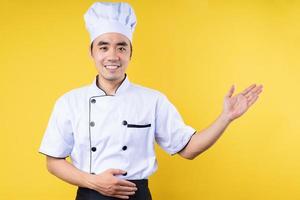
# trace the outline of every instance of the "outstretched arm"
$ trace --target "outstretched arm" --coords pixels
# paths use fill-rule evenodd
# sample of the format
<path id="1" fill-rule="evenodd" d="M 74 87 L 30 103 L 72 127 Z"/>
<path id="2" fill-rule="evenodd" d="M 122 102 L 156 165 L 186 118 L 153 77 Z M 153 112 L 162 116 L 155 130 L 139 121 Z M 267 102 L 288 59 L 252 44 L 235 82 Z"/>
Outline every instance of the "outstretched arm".
<path id="1" fill-rule="evenodd" d="M 218 139 L 222 134 L 230 123 L 234 120 L 243 115 L 255 102 L 258 99 L 259 95 L 262 91 L 263 86 L 261 85 L 257 86 L 254 84 L 247 88 L 242 92 L 234 96 L 233 95 L 235 88 L 233 85 L 227 94 L 224 99 L 224 104 L 222 113 L 219 116 L 210 126 L 202 131 L 197 133 L 193 135 L 190 141 L 186 147 L 177 154 L 187 159 L 193 159 L 213 145 Z"/>

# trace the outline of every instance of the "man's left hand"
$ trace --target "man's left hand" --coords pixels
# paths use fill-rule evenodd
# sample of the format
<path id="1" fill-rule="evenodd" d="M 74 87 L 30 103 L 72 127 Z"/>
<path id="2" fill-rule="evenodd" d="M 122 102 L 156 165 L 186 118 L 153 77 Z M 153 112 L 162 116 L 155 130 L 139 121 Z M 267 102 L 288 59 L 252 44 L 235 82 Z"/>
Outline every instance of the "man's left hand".
<path id="1" fill-rule="evenodd" d="M 224 117 L 230 122 L 244 114 L 255 102 L 258 98 L 260 93 L 262 92 L 263 86 L 261 85 L 257 86 L 256 84 L 252 84 L 242 92 L 237 94 L 233 96 L 235 89 L 234 85 L 232 86 L 227 94 L 224 99 L 224 105 L 222 115 Z"/>

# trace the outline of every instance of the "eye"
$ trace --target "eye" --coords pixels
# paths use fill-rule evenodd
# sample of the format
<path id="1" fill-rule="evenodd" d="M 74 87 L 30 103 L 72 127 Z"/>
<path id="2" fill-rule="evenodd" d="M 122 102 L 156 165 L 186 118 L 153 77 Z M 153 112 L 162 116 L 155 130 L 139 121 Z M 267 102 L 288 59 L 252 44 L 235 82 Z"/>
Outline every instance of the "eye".
<path id="1" fill-rule="evenodd" d="M 101 47 L 98 49 L 103 50 L 107 50 L 107 47 Z"/>
<path id="2" fill-rule="evenodd" d="M 126 51 L 126 48 L 122 47 L 121 47 L 118 49 L 122 52 Z"/>

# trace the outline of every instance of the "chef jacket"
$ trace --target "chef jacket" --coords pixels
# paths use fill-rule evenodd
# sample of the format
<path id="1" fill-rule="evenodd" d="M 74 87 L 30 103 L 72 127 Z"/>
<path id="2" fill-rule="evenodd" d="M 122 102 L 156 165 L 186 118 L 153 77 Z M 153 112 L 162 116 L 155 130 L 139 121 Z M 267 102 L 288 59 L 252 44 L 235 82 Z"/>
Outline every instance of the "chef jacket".
<path id="1" fill-rule="evenodd" d="M 97 86 L 98 75 L 91 85 L 81 87 L 70 91 L 59 97 L 55 104 L 46 130 L 40 146 L 39 152 L 52 157 L 63 158 L 70 156 L 72 162 L 75 167 L 83 171 L 93 174 L 97 174 L 111 168 L 121 169 L 127 171 L 126 176 L 118 176 L 121 178 L 134 180 L 137 179 L 146 179 L 157 170 L 157 164 L 154 147 L 155 141 L 168 153 L 172 155 L 177 153 L 185 147 L 195 132 L 195 129 L 185 124 L 182 119 L 179 113 L 174 106 L 165 95 L 158 91 L 135 84 L 130 82 L 126 73 L 125 77 L 115 93 L 115 95 L 108 95 Z"/>

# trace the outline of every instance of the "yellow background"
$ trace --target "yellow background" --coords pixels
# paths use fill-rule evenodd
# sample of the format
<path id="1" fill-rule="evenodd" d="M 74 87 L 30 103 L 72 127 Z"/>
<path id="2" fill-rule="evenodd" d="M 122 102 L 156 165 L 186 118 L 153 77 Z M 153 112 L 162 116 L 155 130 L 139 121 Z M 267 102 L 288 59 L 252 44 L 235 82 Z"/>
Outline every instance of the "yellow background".
<path id="1" fill-rule="evenodd" d="M 238 92 L 252 83 L 260 83 L 264 85 L 264 91 L 255 105 L 242 117 L 233 122 L 217 143 L 210 149 L 191 162 L 178 156 L 170 156 L 157 147 L 159 169 L 150 179 L 150 186 L 154 200 L 175 200 L 190 199 L 213 200 L 291 200 L 300 199 L 300 127 L 299 108 L 300 96 L 298 87 L 300 83 L 299 55 L 300 39 L 300 1 L 294 0 L 229 0 L 141 1 L 127 1 L 134 7 L 138 21 L 133 43 L 133 57 L 128 69 L 128 75 L 132 82 L 156 89 L 165 93 L 178 109 L 186 123 L 199 130 L 208 126 L 221 112 L 223 99 L 231 84 L 236 84 Z M 1 89 L 0 110 L 1 132 L 0 199 L 23 200 L 74 199 L 76 188 L 49 174 L 46 169 L 44 156 L 37 152 L 52 109 L 56 99 L 66 91 L 92 82 L 96 72 L 93 63 L 88 54 L 89 37 L 84 25 L 83 14 L 94 1 L 87 0 L 83 1 L 68 0 L 62 1 L 1 1 L 0 6 L 0 85 Z"/>

